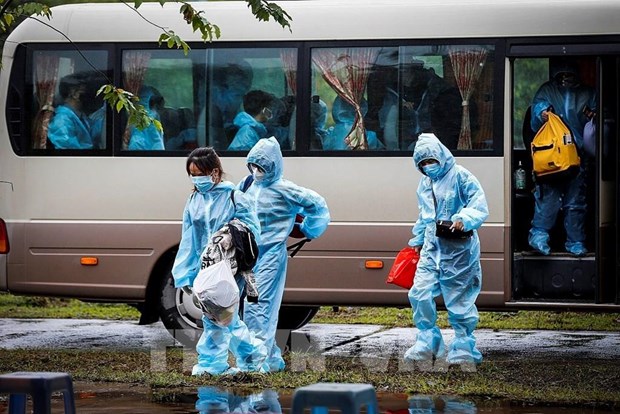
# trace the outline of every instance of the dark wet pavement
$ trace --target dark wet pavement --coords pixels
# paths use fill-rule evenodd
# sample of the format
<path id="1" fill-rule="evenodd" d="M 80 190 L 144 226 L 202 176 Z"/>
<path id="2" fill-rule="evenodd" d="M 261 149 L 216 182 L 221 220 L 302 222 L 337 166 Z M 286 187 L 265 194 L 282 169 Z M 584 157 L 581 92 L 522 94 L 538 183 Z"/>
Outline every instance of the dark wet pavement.
<path id="1" fill-rule="evenodd" d="M 168 333 L 161 323 L 143 326 L 131 321 L 84 320 L 76 319 L 0 319 L 0 349 L 35 348 L 78 349 L 164 349 L 178 344 Z M 478 348 L 486 357 L 501 356 L 537 357 L 552 359 L 574 358 L 615 360 L 620 358 L 620 333 L 616 332 L 522 330 L 504 330 L 498 331 L 482 329 L 475 331 Z M 406 349 L 413 345 L 417 330 L 413 328 L 388 328 L 378 325 L 327 324 L 310 324 L 292 333 L 289 345 L 294 350 L 311 348 L 325 356 L 333 356 L 371 358 L 386 357 L 403 355 Z M 444 340 L 449 344 L 453 338 L 453 330 L 442 329 Z M 289 337 L 287 330 L 277 333 L 280 345 Z"/>

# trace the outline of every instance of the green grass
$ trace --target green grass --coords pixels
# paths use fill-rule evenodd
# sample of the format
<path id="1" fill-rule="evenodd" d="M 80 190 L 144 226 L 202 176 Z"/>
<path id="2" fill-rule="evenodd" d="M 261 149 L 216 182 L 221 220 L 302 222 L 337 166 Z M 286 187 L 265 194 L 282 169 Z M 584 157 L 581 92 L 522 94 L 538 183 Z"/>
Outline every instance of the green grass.
<path id="1" fill-rule="evenodd" d="M 511 312 L 480 312 L 480 321 L 477 329 L 492 329 L 503 330 L 512 329 L 573 330 L 598 331 L 620 331 L 620 313 L 605 313 L 550 311 L 515 311 Z M 346 307 L 334 309 L 330 307 L 322 307 L 312 321 L 314 323 L 342 323 L 375 324 L 391 327 L 408 327 L 413 326 L 411 309 L 360 307 Z M 438 317 L 438 325 L 443 328 L 449 327 L 446 311 L 440 311 Z"/>
<path id="2" fill-rule="evenodd" d="M 5 293 L 0 293 L 0 318 L 54 318 L 77 319 L 99 319 L 122 320 L 135 320 L 139 319 L 140 315 L 139 311 L 133 307 L 123 304 L 95 303 L 88 303 L 73 299 L 50 298 L 31 296 L 18 296 Z"/>

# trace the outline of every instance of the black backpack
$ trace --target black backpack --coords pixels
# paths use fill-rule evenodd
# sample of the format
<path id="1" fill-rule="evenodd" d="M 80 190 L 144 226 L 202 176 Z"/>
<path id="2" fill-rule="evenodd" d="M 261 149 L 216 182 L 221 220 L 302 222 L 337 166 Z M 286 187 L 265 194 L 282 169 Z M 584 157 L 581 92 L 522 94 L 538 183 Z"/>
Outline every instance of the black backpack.
<path id="1" fill-rule="evenodd" d="M 229 227 L 232 240 L 235 250 L 235 256 L 239 272 L 240 271 L 251 271 L 256 263 L 258 256 L 258 247 L 253 233 L 248 229 L 246 227 L 242 230 L 231 224 Z M 253 175 L 249 174 L 244 180 L 241 190 L 243 193 L 249 188 L 253 181 Z M 234 189 L 231 193 L 231 198 L 234 205 Z"/>
<path id="2" fill-rule="evenodd" d="M 258 257 L 258 247 L 253 233 L 247 227 L 239 228 L 235 225 L 229 223 L 229 228 L 233 244 L 235 248 L 235 257 L 239 271 L 251 271 L 255 265 Z"/>

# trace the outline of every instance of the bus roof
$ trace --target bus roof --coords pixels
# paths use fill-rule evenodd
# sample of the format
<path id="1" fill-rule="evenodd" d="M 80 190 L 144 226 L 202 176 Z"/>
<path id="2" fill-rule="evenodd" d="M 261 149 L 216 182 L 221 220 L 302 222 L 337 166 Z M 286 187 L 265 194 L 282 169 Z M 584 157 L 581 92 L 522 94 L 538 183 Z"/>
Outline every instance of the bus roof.
<path id="1" fill-rule="evenodd" d="M 412 0 L 302 0 L 300 1 L 276 1 L 292 18 L 291 31 L 282 28 L 275 22 L 260 22 L 252 15 L 245 2 L 237 1 L 192 3 L 199 10 L 204 10 L 207 19 L 222 29 L 221 41 L 291 40 L 404 39 L 529 36 L 602 35 L 619 33 L 620 1 L 615 0 Z M 47 25 L 30 18 L 16 28 L 9 40 L 13 42 L 68 42 L 63 36 L 48 25 L 68 36 L 74 42 L 101 42 L 156 41 L 165 26 L 189 41 L 200 41 L 199 34 L 191 33 L 191 27 L 183 22 L 178 3 L 167 3 L 163 7 L 156 3 L 143 3 L 137 12 L 127 5 L 116 3 L 85 3 L 54 7 L 52 20 L 41 19 Z"/>

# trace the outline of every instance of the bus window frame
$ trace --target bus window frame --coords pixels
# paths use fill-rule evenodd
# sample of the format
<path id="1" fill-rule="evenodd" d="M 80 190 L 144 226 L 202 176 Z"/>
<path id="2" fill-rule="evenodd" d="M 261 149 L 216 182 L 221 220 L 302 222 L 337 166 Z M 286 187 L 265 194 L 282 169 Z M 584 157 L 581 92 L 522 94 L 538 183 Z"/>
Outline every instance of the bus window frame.
<path id="1" fill-rule="evenodd" d="M 309 130 L 311 82 L 312 65 L 311 60 L 312 49 L 318 48 L 375 47 L 406 47 L 448 45 L 453 46 L 488 45 L 493 47 L 493 79 L 492 83 L 494 104 L 492 114 L 493 140 L 491 150 L 453 150 L 454 155 L 460 157 L 500 157 L 504 156 L 503 133 L 505 61 L 508 40 L 500 38 L 479 38 L 391 39 L 381 40 L 291 41 L 237 42 L 220 42 L 209 44 L 194 42 L 188 43 L 193 50 L 203 52 L 209 49 L 238 49 L 249 48 L 258 49 L 297 48 L 297 92 L 296 101 L 297 113 L 295 150 L 282 150 L 284 157 L 397 157 L 411 156 L 411 150 L 369 150 L 361 151 L 311 150 L 309 137 L 303 132 Z M 21 148 L 11 139 L 14 150 L 20 155 L 37 156 L 96 156 L 129 157 L 136 156 L 159 157 L 185 157 L 191 150 L 135 151 L 122 150 L 120 146 L 122 137 L 120 114 L 108 109 L 108 117 L 111 121 L 106 124 L 107 143 L 106 150 L 70 150 L 30 149 L 24 133 L 21 139 Z M 107 43 L 95 44 L 87 42 L 74 44 L 54 43 L 32 43 L 19 45 L 16 57 L 20 54 L 20 49 L 28 48 L 25 59 L 12 68 L 10 85 L 15 85 L 16 68 L 23 62 L 25 75 L 20 79 L 22 90 L 26 85 L 27 76 L 32 76 L 32 55 L 34 51 L 49 50 L 75 50 L 77 45 L 80 49 L 97 50 L 104 50 L 108 52 L 108 68 L 116 85 L 121 84 L 122 72 L 120 57 L 125 50 L 161 50 L 156 43 L 135 42 Z M 248 151 L 237 151 L 219 150 L 218 154 L 224 157 L 237 157 L 246 155 Z M 26 106 L 34 102 L 25 102 Z"/>
<path id="2" fill-rule="evenodd" d="M 18 45 L 18 49 L 24 49 L 23 60 L 12 66 L 10 76 L 9 87 L 18 83 L 21 87 L 21 91 L 25 91 L 27 86 L 30 86 L 29 79 L 33 79 L 33 56 L 35 52 L 48 51 L 73 51 L 80 54 L 84 51 L 103 51 L 107 52 L 107 66 L 106 70 L 96 69 L 102 72 L 112 76 L 112 80 L 116 83 L 116 76 L 112 62 L 114 62 L 114 48 L 112 43 L 99 43 L 86 42 L 82 43 L 25 43 Z M 72 157 L 79 156 L 112 156 L 112 125 L 114 121 L 110 108 L 106 108 L 106 118 L 112 122 L 106 122 L 106 149 L 68 149 L 58 150 L 49 148 L 43 149 L 35 149 L 31 147 L 32 131 L 25 133 L 21 136 L 21 151 L 15 153 L 24 156 L 68 156 Z M 35 115 L 31 108 L 34 108 L 34 93 L 21 96 L 24 111 L 21 121 L 22 125 L 26 119 L 33 120 Z M 9 138 L 15 150 L 15 143 L 11 133 Z M 30 117 L 26 118 L 27 113 Z"/>

